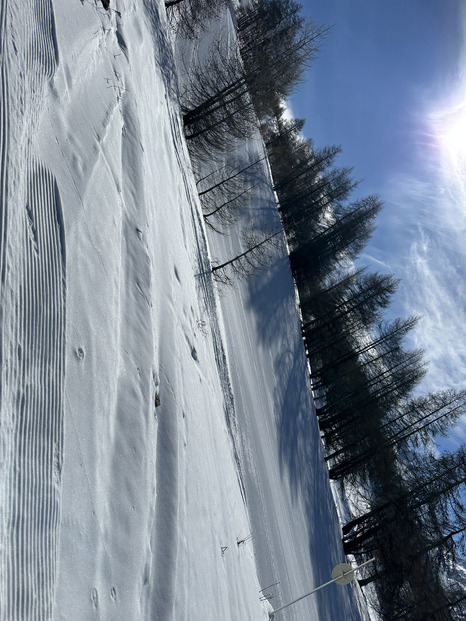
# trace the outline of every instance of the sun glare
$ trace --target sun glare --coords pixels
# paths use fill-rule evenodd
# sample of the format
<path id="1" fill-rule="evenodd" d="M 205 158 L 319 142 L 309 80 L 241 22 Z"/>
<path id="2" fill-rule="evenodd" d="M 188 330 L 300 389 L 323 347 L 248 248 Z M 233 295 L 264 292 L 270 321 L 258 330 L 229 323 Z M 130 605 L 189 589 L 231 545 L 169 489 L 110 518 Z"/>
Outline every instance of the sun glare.
<path id="1" fill-rule="evenodd" d="M 442 166 L 446 169 L 450 169 L 450 175 L 458 178 L 462 178 L 466 176 L 466 92 L 463 101 L 437 112 L 433 117 L 434 131 L 438 148 L 439 148 Z"/>
<path id="2" fill-rule="evenodd" d="M 462 171 L 465 162 L 466 154 L 466 103 L 449 113 L 444 120 L 442 131 L 439 136 L 442 149 L 447 157 Z"/>

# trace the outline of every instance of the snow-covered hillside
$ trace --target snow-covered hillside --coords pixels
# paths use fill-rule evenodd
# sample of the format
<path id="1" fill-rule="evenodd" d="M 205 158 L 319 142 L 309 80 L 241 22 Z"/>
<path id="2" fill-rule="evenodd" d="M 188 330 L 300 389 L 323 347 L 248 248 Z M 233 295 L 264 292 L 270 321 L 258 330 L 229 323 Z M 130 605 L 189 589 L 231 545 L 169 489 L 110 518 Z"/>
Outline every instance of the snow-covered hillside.
<path id="1" fill-rule="evenodd" d="M 220 292 L 210 272 L 210 254 L 226 257 L 235 247 L 235 237 L 207 238 L 181 125 L 173 45 L 162 2 L 130 0 L 109 13 L 89 0 L 1 0 L 0 27 L 1 60 L 0 147 L 1 238 L 0 618 L 9 621 L 168 620 L 213 621 L 267 620 L 271 605 L 261 600 L 261 589 L 273 583 L 271 604 L 276 607 L 329 579 L 333 564 L 343 561 L 337 519 L 323 462 L 310 395 L 291 279 L 284 245 L 278 248 L 271 268 Z M 334 586 L 276 615 L 284 619 L 359 619 L 350 587 Z M 270 200 L 268 218 L 278 217 Z"/>

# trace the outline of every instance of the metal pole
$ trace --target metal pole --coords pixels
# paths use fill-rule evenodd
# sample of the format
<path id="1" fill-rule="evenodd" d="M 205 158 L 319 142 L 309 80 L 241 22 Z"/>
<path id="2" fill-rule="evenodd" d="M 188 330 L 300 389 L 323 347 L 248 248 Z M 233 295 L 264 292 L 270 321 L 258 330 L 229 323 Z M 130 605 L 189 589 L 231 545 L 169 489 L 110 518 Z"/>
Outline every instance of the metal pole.
<path id="1" fill-rule="evenodd" d="M 375 561 L 375 556 L 369 560 L 363 563 L 355 568 L 342 573 L 342 574 L 323 584 L 314 589 L 310 592 L 275 610 L 268 615 L 271 616 L 280 611 L 288 607 L 309 596 L 319 590 L 335 582 L 343 577 L 368 564 Z"/>

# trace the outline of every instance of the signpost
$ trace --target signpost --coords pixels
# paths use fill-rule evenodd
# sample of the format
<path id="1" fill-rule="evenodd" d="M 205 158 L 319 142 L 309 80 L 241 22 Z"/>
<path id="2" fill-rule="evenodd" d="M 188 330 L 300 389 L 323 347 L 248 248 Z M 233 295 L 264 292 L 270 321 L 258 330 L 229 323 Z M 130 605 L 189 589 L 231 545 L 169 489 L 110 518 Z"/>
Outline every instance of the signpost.
<path id="1" fill-rule="evenodd" d="M 340 585 L 345 585 L 352 581 L 356 570 L 376 560 L 372 558 L 355 568 L 353 568 L 350 564 L 346 563 L 339 564 L 332 570 L 332 579 L 329 581 L 317 587 L 308 593 L 277 609 L 271 612 L 268 617 L 272 618 L 278 612 L 294 604 L 321 589 L 335 582 Z"/>

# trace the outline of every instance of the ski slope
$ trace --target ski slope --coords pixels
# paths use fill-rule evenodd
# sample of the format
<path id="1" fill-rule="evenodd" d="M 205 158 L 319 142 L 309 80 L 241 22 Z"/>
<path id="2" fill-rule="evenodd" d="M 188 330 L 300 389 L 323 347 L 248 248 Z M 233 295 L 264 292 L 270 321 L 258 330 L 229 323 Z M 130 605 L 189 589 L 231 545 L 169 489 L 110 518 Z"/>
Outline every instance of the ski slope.
<path id="1" fill-rule="evenodd" d="M 210 256 L 235 250 L 235 237 L 207 238 L 181 125 L 173 47 L 162 1 L 134 0 L 116 4 L 121 17 L 87 0 L 1 0 L 0 172 L 1 236 L 0 618 L 9 621 L 267 620 L 271 606 L 261 599 L 261 589 L 275 581 L 273 606 L 328 580 L 332 565 L 343 560 L 337 523 L 313 415 L 291 279 L 282 244 L 269 271 L 220 292 L 210 272 Z M 279 614 L 284 619 L 359 619 L 351 588 L 333 587 Z M 277 218 L 270 200 L 268 217 Z"/>

